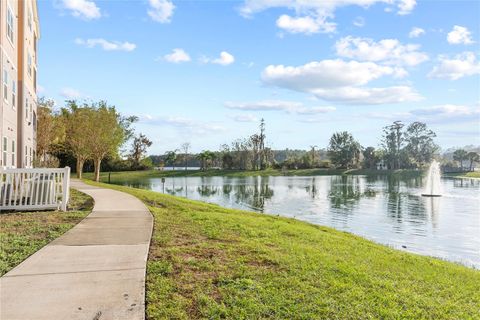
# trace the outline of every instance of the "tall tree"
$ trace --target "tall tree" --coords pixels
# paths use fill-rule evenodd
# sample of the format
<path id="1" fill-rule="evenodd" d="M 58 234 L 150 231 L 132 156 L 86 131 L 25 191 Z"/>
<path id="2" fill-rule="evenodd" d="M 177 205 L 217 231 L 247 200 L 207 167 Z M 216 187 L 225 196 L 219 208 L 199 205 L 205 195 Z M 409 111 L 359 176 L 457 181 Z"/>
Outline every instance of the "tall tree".
<path id="1" fill-rule="evenodd" d="M 261 151 L 261 136 L 257 134 L 255 134 L 251 136 L 250 135 L 249 144 L 252 150 L 253 157 L 252 162 L 252 166 L 254 170 L 261 168 L 261 156 L 262 158 Z"/>
<path id="2" fill-rule="evenodd" d="M 480 155 L 476 152 L 471 151 L 473 152 L 468 152 L 467 156 L 466 156 L 467 158 L 470 162 L 469 167 L 469 171 L 473 171 L 474 169 L 474 164 L 480 162 Z"/>
<path id="3" fill-rule="evenodd" d="M 64 119 L 66 128 L 66 145 L 69 151 L 72 153 L 76 160 L 76 172 L 77 178 L 82 179 L 83 168 L 85 161 L 91 158 L 91 151 L 90 146 L 91 140 L 95 140 L 92 129 L 94 127 L 93 118 L 94 109 L 85 104 L 82 106 L 78 106 L 77 102 L 73 100 L 66 101 L 66 107 L 62 111 L 62 115 Z"/>
<path id="4" fill-rule="evenodd" d="M 470 161 L 469 170 L 472 171 L 474 170 L 474 167 L 475 163 L 479 163 L 480 161 L 480 155 L 476 152 L 472 152 L 474 151 L 470 152 L 467 155 L 468 160 Z"/>
<path id="5" fill-rule="evenodd" d="M 165 154 L 165 162 L 173 167 L 173 170 L 175 170 L 175 166 L 177 158 L 177 151 L 179 150 L 174 150 L 172 151 L 167 151 Z"/>
<path id="6" fill-rule="evenodd" d="M 55 145 L 65 142 L 65 127 L 63 118 L 54 112 L 54 101 L 42 97 L 39 99 L 37 109 L 37 132 L 36 143 L 37 156 L 36 163 L 40 166 L 47 166 Z"/>
<path id="7" fill-rule="evenodd" d="M 188 166 L 188 160 L 189 152 L 191 145 L 189 142 L 186 142 L 181 145 L 181 150 L 183 151 L 185 166 L 185 170 L 187 170 Z"/>
<path id="8" fill-rule="evenodd" d="M 348 131 L 334 133 L 330 139 L 328 150 L 328 154 L 333 164 L 338 167 L 345 168 L 349 168 L 357 165 L 360 159 L 361 150 L 361 146 L 353 137 Z"/>
<path id="9" fill-rule="evenodd" d="M 319 146 L 314 145 L 309 147 L 311 148 L 311 152 L 310 150 L 311 153 L 311 164 L 313 167 L 316 166 L 317 162 L 316 157 L 316 151 L 315 149 Z"/>
<path id="10" fill-rule="evenodd" d="M 394 123 L 388 126 L 384 127 L 383 131 L 383 135 L 382 144 L 385 150 L 385 155 L 389 164 L 390 169 L 399 169 L 401 166 L 401 152 L 404 140 L 403 130 L 404 124 L 400 121 L 395 121 Z"/>
<path id="11" fill-rule="evenodd" d="M 467 160 L 468 158 L 468 152 L 463 149 L 457 149 L 459 150 L 455 150 L 453 154 L 453 158 L 454 160 L 459 162 L 460 164 L 461 169 L 463 172 L 463 162 Z"/>
<path id="12" fill-rule="evenodd" d="M 265 131 L 265 121 L 262 117 L 260 124 L 260 133 L 258 139 L 259 137 L 259 143 L 260 163 L 260 169 L 263 170 L 266 168 L 266 156 L 267 158 L 265 147 L 266 136 Z"/>
<path id="13" fill-rule="evenodd" d="M 201 170 L 207 170 L 212 162 L 215 158 L 215 154 L 213 152 L 206 150 L 198 154 L 198 158 L 201 162 Z"/>
<path id="14" fill-rule="evenodd" d="M 132 146 L 130 157 L 132 159 L 134 168 L 138 168 L 140 167 L 140 163 L 142 159 L 146 153 L 147 149 L 152 145 L 152 141 L 149 140 L 146 136 L 141 133 L 138 135 L 133 137 Z"/>
<path id="15" fill-rule="evenodd" d="M 368 147 L 364 149 L 362 153 L 363 155 L 363 160 L 364 168 L 371 169 L 377 168 L 376 167 L 378 160 L 376 153 L 376 151 L 374 147 Z"/>
<path id="16" fill-rule="evenodd" d="M 95 181 L 99 181 L 101 164 L 102 160 L 108 155 L 114 155 L 118 153 L 119 148 L 125 140 L 126 134 L 125 128 L 121 123 L 121 115 L 116 110 L 114 106 L 109 106 L 105 101 L 101 101 L 92 105 L 91 109 L 93 110 L 91 120 L 90 137 L 88 146 L 93 162 L 94 160 L 95 176 Z"/>
<path id="17" fill-rule="evenodd" d="M 432 130 L 428 129 L 426 124 L 422 122 L 412 122 L 407 128 L 404 136 L 406 144 L 405 149 L 409 158 L 410 158 L 417 167 L 422 167 L 429 163 L 433 160 L 434 154 L 438 151 L 438 146 L 434 142 L 433 138 L 437 136 Z"/>

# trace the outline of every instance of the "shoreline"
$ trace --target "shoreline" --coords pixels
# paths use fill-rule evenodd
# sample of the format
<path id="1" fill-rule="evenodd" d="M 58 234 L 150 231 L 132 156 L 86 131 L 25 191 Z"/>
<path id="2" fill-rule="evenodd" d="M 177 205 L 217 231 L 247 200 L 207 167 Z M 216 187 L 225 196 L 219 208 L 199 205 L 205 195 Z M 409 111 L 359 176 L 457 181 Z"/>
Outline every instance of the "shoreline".
<path id="1" fill-rule="evenodd" d="M 130 193 L 145 203 L 154 216 L 155 222 L 147 268 L 147 318 L 162 318 L 174 314 L 181 318 L 202 318 L 197 315 L 222 315 L 226 318 L 234 318 L 241 309 L 245 317 L 260 318 L 266 314 L 275 314 L 277 318 L 308 317 L 314 315 L 324 318 L 356 318 L 360 316 L 373 318 L 426 317 L 441 319 L 474 317 L 478 315 L 480 272 L 464 265 L 393 248 L 350 233 L 296 219 L 226 208 L 220 206 L 135 188 L 85 181 L 85 183 Z M 456 304 L 447 303 L 453 298 Z"/>
<path id="2" fill-rule="evenodd" d="M 109 176 L 111 180 L 117 179 L 121 180 L 145 178 L 180 177 L 213 177 L 218 176 L 229 177 L 282 176 L 320 176 L 343 175 L 387 176 L 416 177 L 424 175 L 426 171 L 420 170 L 381 170 L 359 169 L 298 169 L 286 170 L 270 169 L 255 171 L 233 170 L 210 169 L 205 171 L 199 170 L 170 170 L 166 171 L 158 170 L 130 171 L 108 172 L 101 172 L 100 179 L 101 182 L 108 182 Z M 84 178 L 89 179 L 93 179 L 93 173 L 85 172 Z"/>

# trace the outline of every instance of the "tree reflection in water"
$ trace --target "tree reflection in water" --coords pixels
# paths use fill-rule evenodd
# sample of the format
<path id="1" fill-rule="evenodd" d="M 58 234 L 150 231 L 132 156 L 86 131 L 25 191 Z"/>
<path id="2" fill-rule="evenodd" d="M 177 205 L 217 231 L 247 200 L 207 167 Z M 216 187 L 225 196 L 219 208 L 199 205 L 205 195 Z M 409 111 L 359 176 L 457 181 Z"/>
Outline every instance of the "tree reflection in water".
<path id="1" fill-rule="evenodd" d="M 274 193 L 273 189 L 269 187 L 268 181 L 268 177 L 256 177 L 253 179 L 257 180 L 251 185 L 241 184 L 234 186 L 235 190 L 234 196 L 237 203 L 243 203 L 256 210 L 263 213 L 265 208 L 265 200 L 271 199 L 273 197 Z"/>
<path id="2" fill-rule="evenodd" d="M 344 175 L 340 176 L 332 176 L 330 186 L 331 184 L 330 190 L 328 195 L 332 208 L 345 210 L 344 213 L 351 213 L 351 212 L 362 196 L 360 185 L 360 181 L 358 176 L 351 176 Z"/>
<path id="3" fill-rule="evenodd" d="M 317 188 L 316 183 L 316 179 L 314 176 L 311 180 L 311 183 L 305 187 L 306 192 L 309 194 L 312 199 L 315 199 L 317 196 L 318 191 Z"/>
<path id="4" fill-rule="evenodd" d="M 219 188 L 215 186 L 203 185 L 198 187 L 197 188 L 197 192 L 203 197 L 210 197 L 217 194 L 219 190 Z"/>

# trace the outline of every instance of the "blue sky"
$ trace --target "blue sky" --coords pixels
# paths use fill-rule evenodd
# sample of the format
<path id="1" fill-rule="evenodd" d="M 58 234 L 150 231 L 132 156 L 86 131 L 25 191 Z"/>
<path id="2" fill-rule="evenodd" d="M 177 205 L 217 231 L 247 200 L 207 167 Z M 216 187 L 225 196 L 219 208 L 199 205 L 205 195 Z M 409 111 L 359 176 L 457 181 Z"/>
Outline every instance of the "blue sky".
<path id="1" fill-rule="evenodd" d="M 106 100 L 124 114 L 140 116 L 135 129 L 148 135 L 154 143 L 149 153 L 156 154 L 177 148 L 185 141 L 191 142 L 193 150 L 216 149 L 222 144 L 255 133 L 260 118 L 266 118 L 269 145 L 276 149 L 291 148 L 326 147 L 330 136 L 334 131 L 348 130 L 365 146 L 379 146 L 382 127 L 395 120 L 424 121 L 437 132 L 437 141 L 443 148 L 480 143 L 480 3 L 475 1 L 355 0 L 310 1 L 290 0 L 222 1 L 180 1 L 158 0 L 128 1 L 67 0 L 40 0 L 39 5 L 41 36 L 39 47 L 39 95 L 54 99 L 60 107 L 65 99 Z"/>

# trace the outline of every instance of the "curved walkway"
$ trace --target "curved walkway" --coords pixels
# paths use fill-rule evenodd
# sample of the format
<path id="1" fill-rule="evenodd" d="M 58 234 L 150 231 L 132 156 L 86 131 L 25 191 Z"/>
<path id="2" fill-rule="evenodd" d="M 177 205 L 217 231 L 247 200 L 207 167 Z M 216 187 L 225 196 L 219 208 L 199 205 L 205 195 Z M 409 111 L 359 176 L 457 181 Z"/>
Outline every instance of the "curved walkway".
<path id="1" fill-rule="evenodd" d="M 153 225 L 153 218 L 143 203 L 135 197 L 118 191 L 90 186 L 78 181 L 72 181 L 72 187 L 90 195 L 96 202 L 91 214 L 72 229 L 31 256 L 0 279 L 0 320 L 19 319 L 46 319 L 50 320 L 63 319 L 145 319 L 145 280 L 146 264 Z"/>

